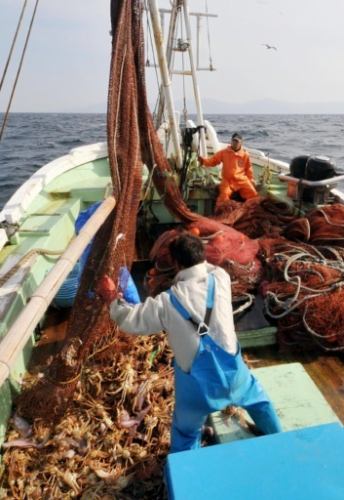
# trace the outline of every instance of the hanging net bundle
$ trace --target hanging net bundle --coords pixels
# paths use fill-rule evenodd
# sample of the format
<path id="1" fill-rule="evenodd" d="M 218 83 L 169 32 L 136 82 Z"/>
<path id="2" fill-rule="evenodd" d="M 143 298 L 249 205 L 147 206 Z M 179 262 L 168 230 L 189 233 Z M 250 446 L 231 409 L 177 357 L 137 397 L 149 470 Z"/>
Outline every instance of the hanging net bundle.
<path id="1" fill-rule="evenodd" d="M 130 268 L 135 252 L 136 221 L 142 186 L 142 168 L 144 162 L 152 171 L 155 184 L 158 190 L 164 197 L 164 202 L 176 217 L 183 222 L 190 222 L 199 219 L 198 215 L 191 212 L 185 204 L 172 175 L 172 171 L 157 137 L 147 102 L 144 75 L 144 66 L 142 20 L 142 3 L 138 0 L 131 2 L 122 0 L 111 2 L 111 13 L 113 40 L 108 102 L 108 116 L 107 121 L 109 162 L 116 207 L 96 237 L 91 252 L 74 305 L 71 319 L 69 323 L 66 342 L 61 352 L 54 360 L 43 380 L 30 391 L 25 393 L 19 402 L 22 413 L 33 418 L 63 414 L 69 399 L 73 395 L 83 364 L 96 345 L 102 347 L 112 343 L 116 330 L 109 318 L 108 309 L 92 292 L 99 277 L 108 274 L 117 284 L 119 269 L 125 265 Z M 79 314 L 84 310 L 88 314 Z"/>
<path id="2" fill-rule="evenodd" d="M 172 358 L 164 336 L 133 338 L 122 334 L 110 320 L 107 306 L 94 293 L 95 283 L 106 273 L 117 283 L 120 268 L 124 265 L 130 268 L 135 255 L 136 219 L 141 195 L 143 162 L 151 171 L 155 186 L 169 209 L 180 222 L 191 223 L 200 217 L 190 211 L 183 200 L 155 131 L 151 114 L 147 104 L 144 74 L 143 35 L 142 26 L 142 2 L 138 0 L 112 0 L 111 5 L 112 37 L 112 52 L 109 87 L 107 124 L 109 161 L 116 207 L 95 238 L 74 304 L 63 347 L 42 375 L 27 378 L 25 389 L 17 401 L 17 411 L 8 435 L 7 448 L 4 454 L 6 477 L 3 483 L 14 498 L 71 498 L 76 496 L 84 498 L 161 498 L 163 488 L 162 475 L 162 461 L 168 451 L 170 423 L 173 407 L 173 381 Z M 21 441 L 20 426 L 24 416 L 24 422 L 33 422 L 30 432 L 30 439 Z"/>

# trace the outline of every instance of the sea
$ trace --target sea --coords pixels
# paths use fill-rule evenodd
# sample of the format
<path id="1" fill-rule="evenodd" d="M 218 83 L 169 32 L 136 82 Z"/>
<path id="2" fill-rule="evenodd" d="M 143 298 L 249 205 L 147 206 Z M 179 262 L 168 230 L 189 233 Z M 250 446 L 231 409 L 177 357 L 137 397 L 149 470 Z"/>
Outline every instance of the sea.
<path id="1" fill-rule="evenodd" d="M 20 185 L 42 166 L 58 157 L 66 154 L 75 147 L 106 140 L 106 114 L 14 113 L 10 115 L 6 129 L 0 144 L 0 209 Z M 289 162 L 293 157 L 303 154 L 328 156 L 337 166 L 338 170 L 344 170 L 344 115 L 258 115 L 235 115 L 217 114 L 205 116 L 214 126 L 221 141 L 227 141 L 234 131 L 242 133 L 246 146 L 261 150 L 273 158 Z"/>

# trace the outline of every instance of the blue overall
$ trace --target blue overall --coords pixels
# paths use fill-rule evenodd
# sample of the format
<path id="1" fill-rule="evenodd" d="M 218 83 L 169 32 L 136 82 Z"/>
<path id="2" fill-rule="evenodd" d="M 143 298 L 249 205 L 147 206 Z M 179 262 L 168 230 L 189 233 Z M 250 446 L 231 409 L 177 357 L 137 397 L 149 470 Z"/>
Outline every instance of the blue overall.
<path id="1" fill-rule="evenodd" d="M 184 372 L 175 361 L 175 406 L 172 424 L 171 437 L 171 453 L 200 447 L 201 430 L 209 413 L 223 409 L 230 405 L 244 407 L 262 433 L 266 434 L 276 433 L 282 430 L 278 417 L 269 398 L 258 381 L 251 373 L 242 358 L 240 348 L 235 355 L 231 355 L 214 342 L 208 333 L 208 326 L 203 322 L 197 326 L 200 337 L 199 348 L 189 373 Z M 214 304 L 215 284 L 214 274 L 209 274 L 207 297 L 207 310 L 211 310 Z M 185 320 L 188 320 L 195 324 L 189 313 L 170 290 L 170 299 L 172 304 Z"/>

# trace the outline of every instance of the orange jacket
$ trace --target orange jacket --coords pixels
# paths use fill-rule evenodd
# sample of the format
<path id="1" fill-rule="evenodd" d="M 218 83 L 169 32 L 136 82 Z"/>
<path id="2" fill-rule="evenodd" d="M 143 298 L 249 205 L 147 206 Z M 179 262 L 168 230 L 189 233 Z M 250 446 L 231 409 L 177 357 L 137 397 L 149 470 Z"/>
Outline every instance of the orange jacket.
<path id="1" fill-rule="evenodd" d="M 244 182 L 248 179 L 253 183 L 253 172 L 249 154 L 242 148 L 236 152 L 229 145 L 224 149 L 219 151 L 210 158 L 202 158 L 202 164 L 207 167 L 213 167 L 223 162 L 222 174 L 222 178 L 229 183 Z"/>

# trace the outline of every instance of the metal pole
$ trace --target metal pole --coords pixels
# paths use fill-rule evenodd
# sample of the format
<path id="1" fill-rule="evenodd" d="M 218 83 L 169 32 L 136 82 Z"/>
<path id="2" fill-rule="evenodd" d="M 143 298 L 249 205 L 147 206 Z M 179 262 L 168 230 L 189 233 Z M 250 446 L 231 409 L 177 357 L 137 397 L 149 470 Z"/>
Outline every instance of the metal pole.
<path id="1" fill-rule="evenodd" d="M 199 88 L 197 80 L 196 69 L 194 61 L 192 46 L 191 37 L 191 29 L 189 13 L 188 5 L 187 0 L 183 0 L 184 17 L 185 25 L 188 44 L 188 48 L 193 85 L 195 101 L 197 113 L 197 126 L 204 126 L 202 107 Z M 206 156 L 207 152 L 205 136 L 205 132 L 203 128 L 201 128 L 200 133 L 200 156 Z"/>
<path id="2" fill-rule="evenodd" d="M 182 164 L 182 155 L 180 146 L 176 119 L 171 86 L 171 82 L 166 59 L 164 42 L 161 27 L 159 11 L 156 0 L 148 0 L 152 22 L 153 29 L 159 65 L 164 91 L 172 139 L 176 157 L 176 163 L 178 168 L 181 168 Z"/>
<path id="3" fill-rule="evenodd" d="M 173 58 L 173 42 L 175 35 L 177 27 L 177 18 L 179 6 L 178 7 L 178 2 L 175 2 L 172 8 L 170 17 L 169 30 L 167 39 L 166 56 L 167 63 L 170 76 L 172 80 Z M 158 108 L 155 119 L 155 125 L 158 130 L 162 122 L 165 105 L 165 97 L 163 89 L 163 85 L 160 85 L 159 93 L 159 97 Z"/>
<path id="4" fill-rule="evenodd" d="M 201 20 L 200 16 L 197 16 L 197 38 L 196 53 L 197 69 L 199 68 L 200 64 L 200 49 L 199 51 L 200 45 L 200 36 Z"/>

